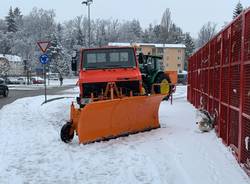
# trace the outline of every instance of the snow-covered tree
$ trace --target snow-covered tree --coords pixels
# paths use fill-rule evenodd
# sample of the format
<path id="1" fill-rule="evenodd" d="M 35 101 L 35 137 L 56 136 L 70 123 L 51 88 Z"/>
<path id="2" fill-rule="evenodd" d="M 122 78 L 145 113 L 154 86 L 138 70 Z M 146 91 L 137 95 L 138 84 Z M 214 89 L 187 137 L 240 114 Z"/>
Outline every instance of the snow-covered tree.
<path id="1" fill-rule="evenodd" d="M 203 25 L 200 31 L 199 31 L 197 43 L 197 48 L 200 48 L 201 47 L 206 43 L 213 37 L 215 36 L 216 32 L 216 24 L 214 23 L 208 22 L 207 24 Z"/>
<path id="2" fill-rule="evenodd" d="M 5 21 L 1 19 L 0 20 L 0 31 L 5 32 L 7 31 L 7 26 Z M 0 37 L 0 39 L 1 39 L 1 38 Z"/>
<path id="3" fill-rule="evenodd" d="M 240 13 L 241 15 L 242 10 L 243 12 L 243 7 L 240 1 L 239 1 L 236 6 L 233 13 L 233 18 L 236 18 Z"/>
<path id="4" fill-rule="evenodd" d="M 3 54 L 11 54 L 12 52 L 12 34 L 8 32 L 6 33 L 5 33 L 2 31 L 0 31 L 0 53 Z"/>
<path id="5" fill-rule="evenodd" d="M 167 8 L 163 14 L 160 26 L 160 32 L 161 42 L 164 43 L 168 43 L 168 41 L 170 38 L 170 30 L 172 26 L 171 13 L 169 9 Z"/>
<path id="6" fill-rule="evenodd" d="M 169 37 L 167 42 L 165 43 L 175 44 L 182 43 L 184 40 L 184 36 L 182 32 L 182 29 L 177 26 L 175 26 L 177 25 L 173 23 L 170 28 L 169 33 Z"/>
<path id="7" fill-rule="evenodd" d="M 138 20 L 134 20 L 130 21 L 126 21 L 121 24 L 119 31 L 119 41 L 124 42 L 131 42 L 129 43 L 139 42 L 141 39 L 142 29 Z"/>
<path id="8" fill-rule="evenodd" d="M 17 30 L 17 26 L 15 20 L 15 16 L 13 12 L 12 7 L 10 7 L 9 11 L 8 16 L 5 17 L 5 20 L 7 24 L 7 28 L 8 32 L 16 32 Z"/>
<path id="9" fill-rule="evenodd" d="M 14 16 L 15 23 L 17 27 L 17 30 L 19 30 L 22 25 L 22 17 L 23 17 L 21 13 L 21 10 L 17 7 L 16 7 L 13 12 Z"/>
<path id="10" fill-rule="evenodd" d="M 50 38 L 50 47 L 48 48 L 46 53 L 47 53 L 50 59 L 50 63 L 49 64 L 51 73 L 52 72 L 59 73 L 60 75 L 64 75 L 69 73 L 69 61 L 65 56 L 62 45 L 61 44 L 57 36 L 58 35 L 52 34 Z"/>
<path id="11" fill-rule="evenodd" d="M 8 73 L 9 69 L 10 71 L 10 66 L 9 62 L 6 58 L 0 57 L 0 76 L 5 77 Z"/>

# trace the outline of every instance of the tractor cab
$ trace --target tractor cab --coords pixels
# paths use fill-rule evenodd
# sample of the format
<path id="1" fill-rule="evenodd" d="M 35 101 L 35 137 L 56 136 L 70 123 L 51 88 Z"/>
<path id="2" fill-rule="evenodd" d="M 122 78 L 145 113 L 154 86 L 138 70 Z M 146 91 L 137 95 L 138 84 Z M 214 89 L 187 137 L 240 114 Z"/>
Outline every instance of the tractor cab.
<path id="1" fill-rule="evenodd" d="M 142 73 L 150 75 L 153 74 L 158 71 L 163 71 L 164 69 L 163 60 L 162 62 L 162 57 L 160 56 L 147 55 L 143 55 L 141 52 L 138 57 L 139 57 L 138 59 L 140 64 L 140 68 Z"/>
<path id="2" fill-rule="evenodd" d="M 164 68 L 163 61 L 161 56 L 147 55 L 145 55 L 141 53 L 139 53 L 138 57 L 139 65 L 142 76 L 144 89 L 145 89 L 146 93 L 151 93 L 153 88 L 153 90 L 154 92 L 159 93 L 165 93 L 170 94 L 171 89 L 170 84 L 171 83 L 170 79 L 168 75 L 164 73 Z M 158 88 L 160 88 L 160 86 L 152 86 L 156 84 L 163 84 L 167 86 L 166 89 L 164 92 Z"/>

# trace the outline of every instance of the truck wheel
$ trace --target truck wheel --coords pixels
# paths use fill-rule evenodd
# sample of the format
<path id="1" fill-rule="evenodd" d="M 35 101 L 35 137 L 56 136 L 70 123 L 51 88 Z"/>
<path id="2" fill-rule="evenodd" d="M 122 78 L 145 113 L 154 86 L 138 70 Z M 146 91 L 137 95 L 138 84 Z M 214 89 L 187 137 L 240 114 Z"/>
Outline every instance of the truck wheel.
<path id="1" fill-rule="evenodd" d="M 73 139 L 74 135 L 74 131 L 72 134 L 72 124 L 71 122 L 67 122 L 66 125 L 65 123 L 61 129 L 61 134 L 60 132 L 61 140 L 66 143 L 70 143 Z"/>
<path id="2" fill-rule="evenodd" d="M 7 88 L 4 92 L 3 96 L 6 97 L 8 97 L 9 91 Z"/>
<path id="3" fill-rule="evenodd" d="M 155 83 L 161 84 L 165 83 L 167 85 L 167 89 L 165 89 L 167 94 L 165 98 L 163 99 L 166 100 L 169 98 L 171 92 L 171 88 L 170 84 L 171 82 L 168 76 L 167 76 L 163 73 L 162 73 L 158 75 L 155 81 Z M 161 87 L 159 86 L 155 86 L 155 90 L 154 88 L 156 94 L 160 94 L 161 92 Z"/>

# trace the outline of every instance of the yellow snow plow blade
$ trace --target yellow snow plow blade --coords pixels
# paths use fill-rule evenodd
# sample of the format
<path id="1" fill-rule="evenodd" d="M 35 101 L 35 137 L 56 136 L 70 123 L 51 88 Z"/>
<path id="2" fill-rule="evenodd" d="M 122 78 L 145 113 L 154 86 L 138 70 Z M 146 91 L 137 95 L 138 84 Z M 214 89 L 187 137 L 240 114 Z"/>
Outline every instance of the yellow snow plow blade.
<path id="1" fill-rule="evenodd" d="M 89 103 L 85 107 L 81 109 L 77 109 L 72 106 L 71 111 L 71 120 L 73 123 L 73 127 L 77 132 L 79 139 L 79 143 L 84 143 L 82 144 L 108 139 L 139 132 L 152 129 L 159 127 L 158 112 L 159 106 L 161 102 L 165 95 L 152 95 L 150 96 L 143 96 L 120 98 L 122 99 L 107 100 Z"/>

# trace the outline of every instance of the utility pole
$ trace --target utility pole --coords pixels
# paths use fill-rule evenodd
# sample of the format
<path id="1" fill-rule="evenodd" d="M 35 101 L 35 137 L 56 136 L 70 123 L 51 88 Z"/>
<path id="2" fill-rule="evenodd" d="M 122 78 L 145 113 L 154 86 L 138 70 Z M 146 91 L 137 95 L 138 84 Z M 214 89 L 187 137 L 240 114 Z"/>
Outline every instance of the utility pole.
<path id="1" fill-rule="evenodd" d="M 90 12 L 90 6 L 93 2 L 93 0 L 85 0 L 87 1 L 83 1 L 82 4 L 86 4 L 84 5 L 88 6 L 88 46 L 90 49 L 91 43 L 91 27 Z"/>

